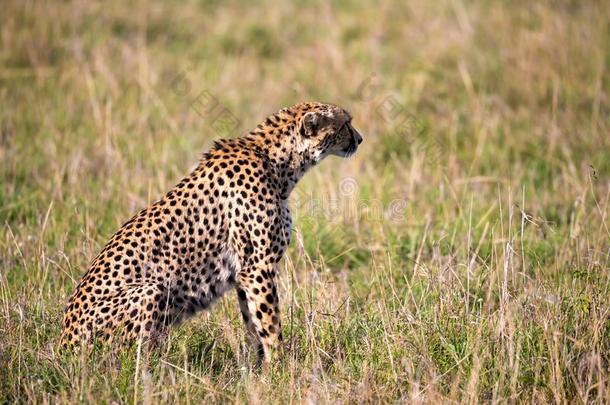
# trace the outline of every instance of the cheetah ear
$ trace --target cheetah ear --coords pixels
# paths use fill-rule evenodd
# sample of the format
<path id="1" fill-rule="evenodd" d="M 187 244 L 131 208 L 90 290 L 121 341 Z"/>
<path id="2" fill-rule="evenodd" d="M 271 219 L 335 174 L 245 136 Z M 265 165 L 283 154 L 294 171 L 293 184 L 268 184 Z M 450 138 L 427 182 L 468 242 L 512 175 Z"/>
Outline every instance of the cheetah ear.
<path id="1" fill-rule="evenodd" d="M 302 123 L 300 130 L 301 136 L 308 137 L 314 136 L 320 126 L 321 118 L 318 113 L 314 112 L 308 112 L 303 116 Z"/>

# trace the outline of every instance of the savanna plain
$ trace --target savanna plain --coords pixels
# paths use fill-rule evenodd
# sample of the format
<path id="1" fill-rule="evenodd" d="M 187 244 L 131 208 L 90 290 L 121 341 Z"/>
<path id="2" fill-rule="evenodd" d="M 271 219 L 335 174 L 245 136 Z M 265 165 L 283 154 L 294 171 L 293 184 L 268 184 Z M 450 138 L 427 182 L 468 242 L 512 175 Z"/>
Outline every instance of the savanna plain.
<path id="1" fill-rule="evenodd" d="M 497 1 L 471 0 L 238 2 L 137 0 L 129 2 L 4 0 L 0 18 L 0 403 L 153 403 L 250 402 L 294 403 L 609 402 L 610 386 L 610 8 L 605 1 Z M 285 353 L 266 370 L 254 370 L 235 296 L 230 293 L 208 313 L 201 314 L 172 331 L 166 345 L 154 352 L 100 346 L 87 355 L 64 353 L 57 346 L 63 307 L 85 269 L 110 236 L 138 210 L 157 199 L 191 170 L 214 139 L 241 135 L 279 108 L 306 100 L 328 101 L 348 108 L 365 141 L 351 159 L 330 158 L 308 173 L 293 194 L 294 239 L 282 265 L 279 286 L 285 341 Z"/>

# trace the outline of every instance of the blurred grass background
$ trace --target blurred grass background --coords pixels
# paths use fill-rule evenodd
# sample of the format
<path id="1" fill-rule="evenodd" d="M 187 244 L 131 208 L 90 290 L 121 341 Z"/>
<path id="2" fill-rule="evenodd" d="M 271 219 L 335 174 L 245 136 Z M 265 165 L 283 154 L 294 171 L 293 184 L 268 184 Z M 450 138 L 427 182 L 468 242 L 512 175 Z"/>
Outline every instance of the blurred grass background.
<path id="1" fill-rule="evenodd" d="M 604 1 L 371 1 L 220 2 L 216 1 L 46 1 L 4 0 L 0 27 L 0 402 L 292 402 L 603 402 L 610 397 L 610 232 L 608 226 L 610 187 L 610 9 Z M 287 352 L 265 375 L 248 371 L 249 358 L 235 298 L 230 294 L 208 314 L 202 314 L 174 331 L 166 350 L 141 357 L 133 351 L 98 350 L 89 358 L 65 355 L 56 348 L 63 305 L 92 258 L 125 220 L 171 187 L 194 166 L 213 139 L 243 134 L 276 109 L 304 100 L 329 101 L 348 108 L 365 140 L 356 156 L 348 160 L 330 158 L 307 175 L 293 195 L 296 236 L 284 263 L 280 285 Z M 198 104 L 202 93 L 236 120 L 226 123 Z"/>

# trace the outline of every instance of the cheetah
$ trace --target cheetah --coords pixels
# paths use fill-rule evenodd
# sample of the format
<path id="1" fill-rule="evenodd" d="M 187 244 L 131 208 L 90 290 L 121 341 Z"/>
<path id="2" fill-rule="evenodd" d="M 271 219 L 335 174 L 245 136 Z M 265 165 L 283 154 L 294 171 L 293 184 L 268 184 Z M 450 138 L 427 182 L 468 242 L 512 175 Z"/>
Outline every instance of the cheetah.
<path id="1" fill-rule="evenodd" d="M 282 109 L 242 137 L 216 141 L 191 174 L 183 179 L 160 199 L 139 212 L 117 231 L 94 260 L 71 296 L 64 314 L 60 343 L 65 349 L 89 344 L 95 340 L 157 342 L 167 334 L 168 328 L 203 310 L 207 309 L 228 290 L 235 289 L 244 323 L 259 362 L 269 362 L 272 351 L 282 339 L 277 287 L 278 265 L 290 242 L 292 225 L 288 202 L 289 194 L 307 170 L 329 155 L 348 157 L 355 153 L 363 138 L 351 125 L 352 115 L 338 106 L 316 102 L 306 102 Z"/>

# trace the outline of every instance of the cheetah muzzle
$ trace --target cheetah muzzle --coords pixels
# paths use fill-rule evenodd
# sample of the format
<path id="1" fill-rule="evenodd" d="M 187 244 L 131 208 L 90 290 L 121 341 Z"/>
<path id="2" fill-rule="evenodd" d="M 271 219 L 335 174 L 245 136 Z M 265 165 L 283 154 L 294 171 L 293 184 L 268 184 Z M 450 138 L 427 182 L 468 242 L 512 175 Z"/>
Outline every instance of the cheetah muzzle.
<path id="1" fill-rule="evenodd" d="M 61 340 L 62 347 L 86 346 L 97 339 L 125 342 L 153 342 L 166 335 L 169 327 L 210 306 L 228 290 L 235 289 L 248 334 L 261 360 L 269 361 L 271 352 L 282 338 L 277 286 L 278 264 L 290 242 L 292 224 L 287 199 L 292 189 L 307 170 L 329 155 L 347 157 L 355 153 L 363 137 L 352 127 L 350 114 L 335 105 L 310 102 L 279 110 L 243 137 L 218 141 L 203 157 L 196 169 L 159 200 L 139 212 L 118 230 L 91 264 L 69 300 L 64 316 Z"/>

